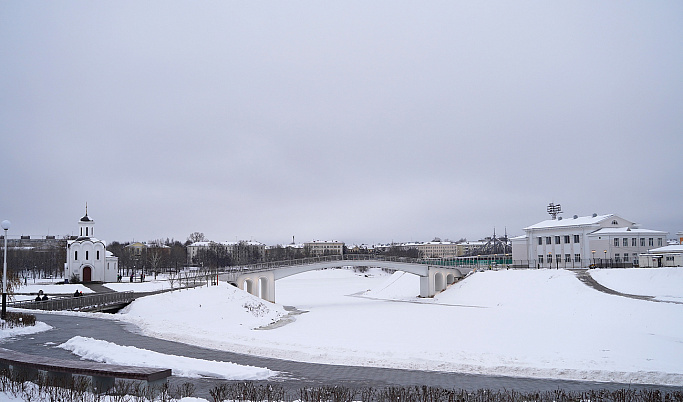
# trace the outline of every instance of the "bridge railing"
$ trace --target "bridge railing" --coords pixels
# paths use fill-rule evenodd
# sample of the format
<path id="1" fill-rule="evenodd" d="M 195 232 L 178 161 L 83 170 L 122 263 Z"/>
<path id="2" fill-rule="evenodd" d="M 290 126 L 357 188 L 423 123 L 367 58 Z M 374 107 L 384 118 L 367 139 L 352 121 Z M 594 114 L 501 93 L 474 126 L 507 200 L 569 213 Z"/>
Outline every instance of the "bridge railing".
<path id="1" fill-rule="evenodd" d="M 60 310 L 80 310 L 91 309 L 111 305 L 127 303 L 134 299 L 134 292 L 129 291 L 127 292 L 117 292 L 99 293 L 91 295 L 85 295 L 76 297 L 72 296 L 59 296 L 50 298 L 46 300 L 37 301 L 35 300 L 7 302 L 8 307 L 27 309 L 34 309 L 51 311 Z"/>
<path id="2" fill-rule="evenodd" d="M 388 256 L 381 256 L 366 254 L 347 254 L 345 255 L 330 255 L 280 261 L 256 263 L 248 265 L 227 267 L 219 270 L 219 273 L 250 273 L 266 271 L 291 266 L 297 266 L 313 264 L 322 262 L 365 261 L 383 261 L 397 263 L 434 265 L 455 265 L 447 263 L 444 259 L 430 259 Z"/>

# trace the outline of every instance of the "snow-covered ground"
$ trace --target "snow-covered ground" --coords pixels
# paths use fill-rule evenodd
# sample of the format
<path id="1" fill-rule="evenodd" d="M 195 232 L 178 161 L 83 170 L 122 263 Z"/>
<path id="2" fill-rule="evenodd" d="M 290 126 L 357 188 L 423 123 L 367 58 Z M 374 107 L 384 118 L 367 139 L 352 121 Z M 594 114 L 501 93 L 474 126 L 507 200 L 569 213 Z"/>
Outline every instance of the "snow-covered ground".
<path id="1" fill-rule="evenodd" d="M 114 291 L 121 292 L 127 291 L 144 292 L 148 292 L 168 289 L 172 288 L 170 282 L 160 279 L 158 280 L 147 280 L 141 283 L 139 282 L 130 282 L 125 280 L 121 282 L 115 283 L 105 283 L 104 286 Z M 180 284 L 175 283 L 173 287 L 178 288 Z"/>
<path id="2" fill-rule="evenodd" d="M 432 299 L 419 299 L 419 277 L 399 272 L 389 276 L 375 269 L 366 275 L 347 270 L 325 270 L 297 275 L 278 281 L 276 287 L 276 304 L 266 303 L 226 284 L 158 295 L 137 300 L 120 315 L 122 319 L 137 324 L 148 335 L 225 350 L 309 362 L 537 377 L 683 385 L 683 309 L 683 305 L 635 300 L 601 293 L 582 284 L 572 272 L 561 270 L 520 270 L 479 272 L 456 284 Z M 256 330 L 285 315 L 281 305 L 290 305 L 306 311 L 290 324 L 267 330 Z M 637 271 L 616 270 L 611 275 L 635 276 Z M 672 275 L 680 280 L 683 271 L 658 271 L 662 275 Z M 679 287 L 677 292 L 654 292 L 680 298 L 683 292 Z"/>
<path id="3" fill-rule="evenodd" d="M 136 324 L 147 335 L 223 350 L 309 362 L 535 377 L 675 385 L 683 384 L 683 304 L 651 302 L 604 294 L 584 285 L 572 272 L 561 270 L 509 270 L 477 272 L 431 299 L 419 299 L 419 277 L 400 272 L 389 275 L 377 269 L 361 275 L 350 270 L 334 269 L 306 273 L 279 280 L 276 285 L 276 304 L 265 302 L 227 284 L 177 291 L 138 299 L 115 317 Z M 683 286 L 669 285 L 683 281 L 683 269 L 591 270 L 598 281 L 623 292 L 683 300 Z M 73 338 L 70 342 L 80 356 L 105 355 L 94 340 Z M 282 305 L 293 306 L 305 312 L 286 325 L 269 326 L 288 315 Z M 124 357 L 120 364 L 139 364 Z M 163 357 L 154 355 L 147 359 L 154 361 Z"/>

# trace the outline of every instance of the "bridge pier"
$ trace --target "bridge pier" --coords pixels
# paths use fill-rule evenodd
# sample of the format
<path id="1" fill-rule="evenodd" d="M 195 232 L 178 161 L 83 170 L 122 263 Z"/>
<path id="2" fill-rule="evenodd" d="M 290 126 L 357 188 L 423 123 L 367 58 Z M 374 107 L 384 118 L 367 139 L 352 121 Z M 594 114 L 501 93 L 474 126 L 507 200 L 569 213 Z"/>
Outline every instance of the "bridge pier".
<path id="1" fill-rule="evenodd" d="M 237 287 L 263 299 L 275 303 L 275 282 L 274 273 L 270 270 L 265 272 L 257 272 L 240 275 L 237 279 L 236 282 Z"/>
<path id="2" fill-rule="evenodd" d="M 427 276 L 420 276 L 420 297 L 426 298 L 429 297 L 433 297 L 438 293 L 446 289 L 448 285 L 454 284 L 456 280 L 463 277 L 463 276 L 459 269 L 430 266 L 428 268 Z"/>

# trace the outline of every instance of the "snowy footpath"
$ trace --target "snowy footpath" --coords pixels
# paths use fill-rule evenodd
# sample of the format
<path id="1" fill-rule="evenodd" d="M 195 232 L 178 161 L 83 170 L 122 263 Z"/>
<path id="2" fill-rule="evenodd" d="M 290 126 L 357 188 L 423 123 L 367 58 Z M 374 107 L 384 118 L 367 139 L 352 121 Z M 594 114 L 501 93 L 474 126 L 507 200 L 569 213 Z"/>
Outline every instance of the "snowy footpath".
<path id="1" fill-rule="evenodd" d="M 401 272 L 390 274 L 375 269 L 361 275 L 347 268 L 304 273 L 276 282 L 276 304 L 265 302 L 227 284 L 172 292 L 141 298 L 116 315 L 118 319 L 135 324 L 147 335 L 222 350 L 307 362 L 515 376 L 683 386 L 683 304 L 638 300 L 602 293 L 583 284 L 573 272 L 562 270 L 509 270 L 477 272 L 430 299 L 419 299 L 419 277 Z M 591 275 L 602 284 L 623 292 L 652 296 L 665 301 L 683 301 L 683 268 L 591 270 Z M 74 338 L 62 346 L 86 358 L 98 359 L 107 354 L 99 351 L 118 346 L 86 338 Z M 133 361 L 134 351 L 128 351 L 117 362 L 123 364 L 143 364 L 147 361 L 161 361 L 164 357 L 146 353 L 143 361 Z M 243 367 L 234 367 L 234 378 L 254 376 L 265 378 L 274 373 L 257 368 L 243 373 Z M 291 319 L 283 306 L 294 306 L 303 313 Z M 185 375 L 230 376 L 223 374 L 197 372 Z M 279 322 L 290 322 L 285 325 L 270 325 Z"/>

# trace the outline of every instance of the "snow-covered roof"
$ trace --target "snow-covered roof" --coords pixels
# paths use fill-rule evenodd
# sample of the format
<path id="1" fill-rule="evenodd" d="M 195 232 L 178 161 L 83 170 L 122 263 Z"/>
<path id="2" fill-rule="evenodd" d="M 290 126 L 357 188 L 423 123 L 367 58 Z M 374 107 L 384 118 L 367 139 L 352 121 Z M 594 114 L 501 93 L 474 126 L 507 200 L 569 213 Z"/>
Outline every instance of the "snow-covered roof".
<path id="1" fill-rule="evenodd" d="M 602 228 L 594 232 L 589 234 L 588 236 L 617 234 L 618 235 L 638 234 L 661 235 L 666 234 L 666 232 L 654 230 L 646 229 L 635 228 L 625 227 L 619 227 L 617 228 Z"/>
<path id="2" fill-rule="evenodd" d="M 576 226 L 587 226 L 594 225 L 614 216 L 614 214 L 609 214 L 605 215 L 587 216 L 573 218 L 559 219 L 549 219 L 527 227 L 523 230 L 536 229 L 541 229 Z"/>
<path id="3" fill-rule="evenodd" d="M 683 245 L 677 244 L 679 245 L 670 245 L 654 249 L 649 250 L 649 253 L 683 253 Z"/>
<path id="4" fill-rule="evenodd" d="M 68 246 L 74 243 L 79 242 L 79 243 L 88 241 L 94 243 L 101 243 L 106 245 L 106 242 L 93 237 L 78 237 L 77 239 L 69 240 L 67 242 Z"/>
<path id="5" fill-rule="evenodd" d="M 418 242 L 402 243 L 401 246 L 416 246 L 435 245 L 454 245 L 458 244 L 458 243 L 450 241 L 432 241 L 428 242 Z"/>

